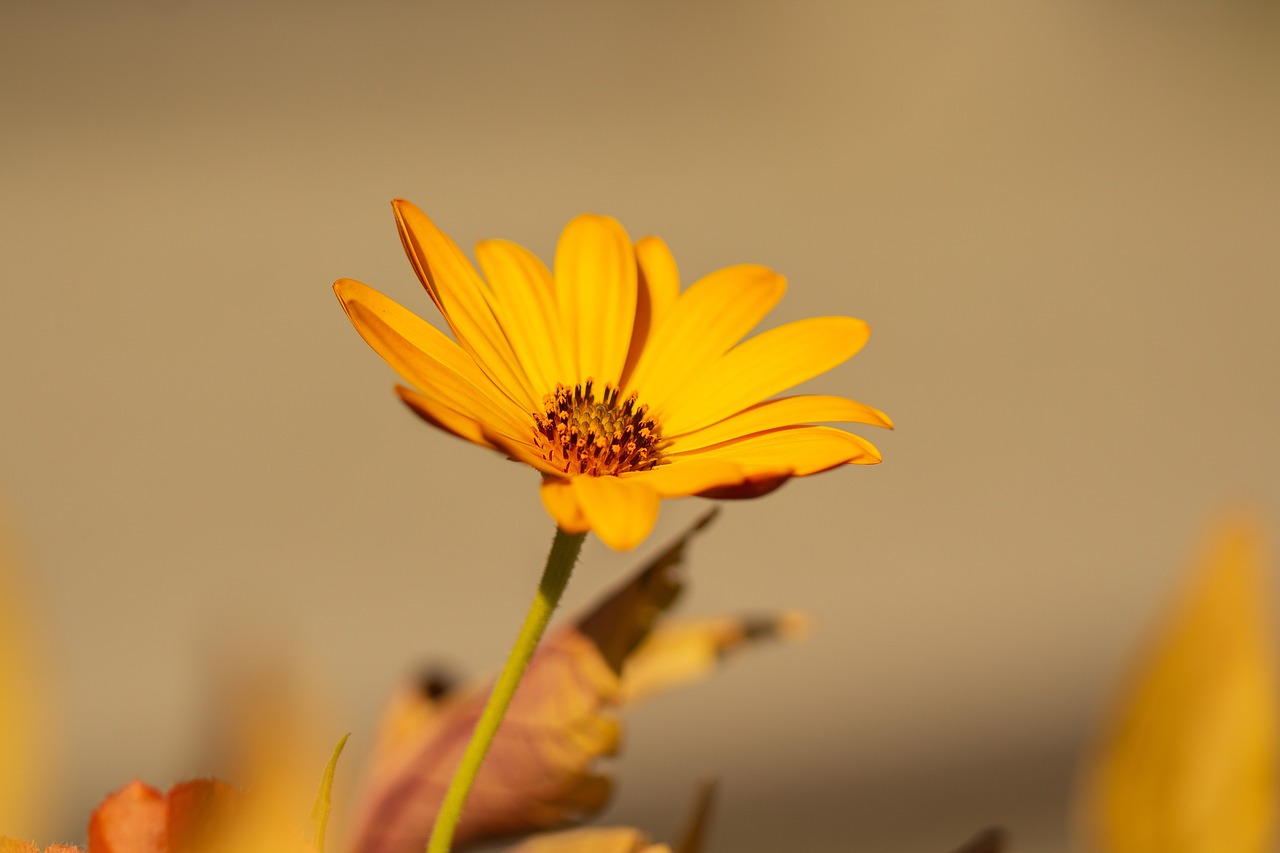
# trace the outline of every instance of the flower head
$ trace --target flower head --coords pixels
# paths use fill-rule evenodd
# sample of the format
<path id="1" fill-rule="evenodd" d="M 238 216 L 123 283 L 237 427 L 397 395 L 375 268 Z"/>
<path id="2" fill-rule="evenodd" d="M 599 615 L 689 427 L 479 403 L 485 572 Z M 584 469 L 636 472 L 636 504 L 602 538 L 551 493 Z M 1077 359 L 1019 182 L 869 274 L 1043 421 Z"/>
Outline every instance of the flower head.
<path id="1" fill-rule="evenodd" d="M 847 317 L 821 317 L 790 323 L 741 341 L 782 297 L 785 279 L 763 266 L 739 265 L 713 272 L 681 292 L 675 262 L 663 241 L 649 236 L 633 244 L 621 225 L 607 216 L 583 215 L 569 223 L 558 242 L 553 273 L 530 252 L 511 242 L 489 239 L 476 247 L 483 279 L 451 240 L 414 205 L 399 199 L 392 203 L 406 253 L 429 294 L 453 331 L 456 341 L 380 293 L 354 280 L 340 279 L 334 287 L 353 325 L 411 387 L 397 387 L 400 397 L 426 421 L 471 442 L 497 450 L 542 472 L 543 506 L 566 532 L 593 530 L 613 549 L 632 549 L 652 530 L 661 499 L 681 496 L 744 497 L 765 493 L 791 477 L 816 473 L 847 463 L 880 462 L 879 452 L 862 437 L 820 424 L 845 421 L 891 427 L 888 416 L 863 404 L 832 395 L 770 398 L 849 359 L 868 339 L 866 323 Z"/>

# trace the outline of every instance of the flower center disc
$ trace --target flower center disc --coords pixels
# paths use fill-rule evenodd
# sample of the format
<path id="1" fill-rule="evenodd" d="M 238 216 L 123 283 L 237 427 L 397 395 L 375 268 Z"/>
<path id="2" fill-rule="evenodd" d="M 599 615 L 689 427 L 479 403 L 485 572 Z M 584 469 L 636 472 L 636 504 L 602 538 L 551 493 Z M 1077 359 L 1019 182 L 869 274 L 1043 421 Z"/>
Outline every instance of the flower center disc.
<path id="1" fill-rule="evenodd" d="M 558 383 L 555 391 L 544 398 L 544 413 L 535 413 L 535 440 L 545 459 L 564 473 L 604 476 L 652 469 L 660 460 L 659 446 L 661 434 L 655 420 L 649 417 L 647 405 L 638 405 L 635 393 L 620 401 L 620 390 L 607 384 L 599 400 L 595 400 L 592 379 L 571 388 Z"/>

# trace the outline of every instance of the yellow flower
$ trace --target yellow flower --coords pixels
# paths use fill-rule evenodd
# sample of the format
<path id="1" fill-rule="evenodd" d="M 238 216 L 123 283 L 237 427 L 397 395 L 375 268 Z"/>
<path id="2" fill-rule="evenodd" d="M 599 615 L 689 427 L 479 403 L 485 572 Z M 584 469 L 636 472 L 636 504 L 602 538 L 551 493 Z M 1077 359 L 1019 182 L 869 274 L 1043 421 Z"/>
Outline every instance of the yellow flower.
<path id="1" fill-rule="evenodd" d="M 482 278 L 454 243 L 412 203 L 392 202 L 404 248 L 419 277 L 455 335 L 456 342 L 401 306 L 356 280 L 339 280 L 334 288 L 355 328 L 412 388 L 397 387 L 400 397 L 425 420 L 468 441 L 499 451 L 542 472 L 542 503 L 561 528 L 570 534 L 593 530 L 615 550 L 631 549 L 647 536 L 656 519 L 661 499 L 685 496 L 744 497 L 766 493 L 790 477 L 818 473 L 846 463 L 868 464 L 880 461 L 880 453 L 865 439 L 822 423 L 853 422 L 890 427 L 888 416 L 863 404 L 837 396 L 770 398 L 851 358 L 868 339 L 866 323 L 847 317 L 819 317 L 786 324 L 739 343 L 782 297 L 785 279 L 761 265 L 738 265 L 713 272 L 681 292 L 675 262 L 663 241 L 649 236 L 633 244 L 621 225 L 607 216 L 583 215 L 568 224 L 557 246 L 554 274 L 530 252 L 513 243 L 491 239 L 476 246 Z"/>

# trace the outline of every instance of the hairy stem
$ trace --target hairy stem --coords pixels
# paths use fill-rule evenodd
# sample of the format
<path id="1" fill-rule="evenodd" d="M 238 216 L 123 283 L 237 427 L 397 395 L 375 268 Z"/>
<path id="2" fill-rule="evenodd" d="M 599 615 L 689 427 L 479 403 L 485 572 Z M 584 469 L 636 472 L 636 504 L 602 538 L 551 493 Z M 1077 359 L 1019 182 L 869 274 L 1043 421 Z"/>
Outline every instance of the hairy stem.
<path id="1" fill-rule="evenodd" d="M 493 741 L 532 656 L 563 593 L 585 537 L 585 533 L 569 534 L 557 528 L 538 589 L 516 641 L 502 670 L 446 793 L 435 822 L 426 853 L 448 853 L 467 798 L 487 752 Z"/>

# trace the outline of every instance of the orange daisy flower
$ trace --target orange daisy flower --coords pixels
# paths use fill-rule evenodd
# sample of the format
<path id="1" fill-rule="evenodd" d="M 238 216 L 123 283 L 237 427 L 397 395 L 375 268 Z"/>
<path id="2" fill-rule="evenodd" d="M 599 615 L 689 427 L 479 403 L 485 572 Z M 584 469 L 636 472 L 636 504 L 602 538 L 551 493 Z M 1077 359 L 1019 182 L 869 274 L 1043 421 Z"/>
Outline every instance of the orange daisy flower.
<path id="1" fill-rule="evenodd" d="M 565 228 L 556 251 L 554 273 L 526 249 L 505 240 L 482 240 L 475 251 L 483 279 L 451 239 L 409 201 L 392 203 L 406 253 L 427 291 L 453 331 L 454 339 L 380 293 L 352 279 L 339 280 L 334 287 L 354 327 L 410 386 L 396 388 L 403 401 L 428 422 L 471 442 L 502 452 L 542 473 L 542 503 L 559 526 L 569 534 L 593 530 L 614 550 L 632 549 L 646 537 L 656 520 L 661 499 L 687 496 L 748 497 L 769 491 L 790 477 L 815 474 L 847 463 L 870 464 L 882 459 L 874 446 L 860 436 L 820 423 L 849 422 L 891 427 L 890 419 L 876 409 L 842 397 L 809 395 L 770 398 L 851 358 L 868 339 L 867 324 L 848 317 L 820 317 L 790 323 L 743 340 L 783 296 L 785 279 L 761 265 L 736 265 L 710 274 L 681 291 L 675 260 L 662 240 L 649 236 L 633 243 L 618 221 L 599 215 L 578 216 Z"/>

